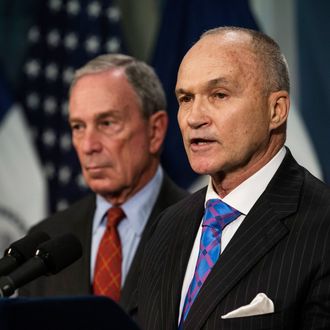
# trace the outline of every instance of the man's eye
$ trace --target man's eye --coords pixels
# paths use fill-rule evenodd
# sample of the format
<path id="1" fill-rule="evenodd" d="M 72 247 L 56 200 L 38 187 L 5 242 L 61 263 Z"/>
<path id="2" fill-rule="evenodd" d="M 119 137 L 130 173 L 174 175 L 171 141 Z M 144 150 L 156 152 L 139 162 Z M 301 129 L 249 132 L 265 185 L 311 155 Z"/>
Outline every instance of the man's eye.
<path id="1" fill-rule="evenodd" d="M 82 129 L 83 127 L 83 125 L 78 123 L 73 123 L 75 124 L 71 124 L 71 130 L 73 131 L 77 131 Z"/>
<path id="2" fill-rule="evenodd" d="M 218 92 L 214 94 L 214 97 L 220 99 L 224 99 L 227 95 L 223 93 Z"/>
<path id="3" fill-rule="evenodd" d="M 185 95 L 178 98 L 179 103 L 186 103 L 191 101 L 192 97 L 188 95 Z"/>
<path id="4" fill-rule="evenodd" d="M 101 124 L 103 126 L 108 127 L 112 125 L 113 123 L 113 121 L 107 120 L 106 121 L 102 121 Z"/>

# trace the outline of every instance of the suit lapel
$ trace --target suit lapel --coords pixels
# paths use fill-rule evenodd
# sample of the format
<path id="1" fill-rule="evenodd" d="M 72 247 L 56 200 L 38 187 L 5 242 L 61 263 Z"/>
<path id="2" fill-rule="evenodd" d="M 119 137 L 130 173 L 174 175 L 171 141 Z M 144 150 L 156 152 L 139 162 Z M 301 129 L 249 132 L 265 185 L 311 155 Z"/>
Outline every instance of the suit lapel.
<path id="1" fill-rule="evenodd" d="M 77 283 L 80 287 L 79 292 L 83 292 L 86 294 L 92 294 L 90 271 L 91 247 L 92 226 L 94 213 L 96 207 L 95 196 L 93 193 L 86 198 L 85 202 L 80 204 L 75 211 L 75 215 L 71 218 L 75 218 L 75 222 L 72 226 L 72 231 L 77 237 L 82 242 L 88 242 L 88 244 L 83 244 L 83 253 L 82 258 L 78 261 L 79 265 L 72 270 L 72 277 L 73 283 Z"/>
<path id="2" fill-rule="evenodd" d="M 121 294 L 120 304 L 130 315 L 134 315 L 137 308 L 137 286 L 144 249 L 147 242 L 153 233 L 159 214 L 167 207 L 183 198 L 187 193 L 176 186 L 164 172 L 164 177 L 159 195 L 153 208 L 149 218 L 142 235 L 141 239 L 125 281 Z"/>
<path id="3" fill-rule="evenodd" d="M 178 316 L 181 292 L 185 272 L 189 259 L 191 251 L 204 211 L 204 201 L 206 189 L 200 190 L 200 192 L 187 202 L 177 214 L 177 218 L 171 219 L 175 224 L 171 237 L 171 241 L 164 265 L 164 270 L 162 274 L 161 291 L 160 303 L 163 305 L 162 312 L 162 328 L 167 329 L 177 328 Z"/>
<path id="4" fill-rule="evenodd" d="M 265 191 L 251 210 L 221 256 L 204 284 L 191 309 L 184 324 L 184 329 L 192 329 L 201 328 L 206 321 L 208 317 L 224 297 L 255 264 L 284 237 L 288 234 L 289 230 L 281 220 L 296 211 L 302 182 L 302 178 L 297 165 L 289 152 L 280 168 Z"/>
<path id="5" fill-rule="evenodd" d="M 120 305 L 127 311 L 129 315 L 134 315 L 137 308 L 137 285 L 140 272 L 140 266 L 142 261 L 143 253 L 146 244 L 152 232 L 153 227 L 157 217 L 153 214 L 154 212 L 152 211 L 144 230 L 139 244 L 134 257 L 131 265 L 126 277 L 124 285 L 121 292 Z"/>

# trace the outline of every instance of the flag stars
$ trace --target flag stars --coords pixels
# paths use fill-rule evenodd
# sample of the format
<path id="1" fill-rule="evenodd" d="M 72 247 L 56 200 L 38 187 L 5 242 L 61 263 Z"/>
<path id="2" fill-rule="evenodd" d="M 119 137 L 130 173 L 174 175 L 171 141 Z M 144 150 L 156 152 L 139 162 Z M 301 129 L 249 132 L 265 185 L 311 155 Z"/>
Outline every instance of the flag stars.
<path id="1" fill-rule="evenodd" d="M 65 184 L 67 184 L 69 181 L 71 177 L 71 171 L 69 167 L 68 166 L 64 166 L 59 169 L 58 175 L 60 183 Z"/>
<path id="2" fill-rule="evenodd" d="M 78 42 L 78 38 L 76 34 L 76 33 L 71 32 L 66 35 L 64 39 L 64 46 L 69 50 L 75 50 L 77 47 Z"/>
<path id="3" fill-rule="evenodd" d="M 40 102 L 40 98 L 38 94 L 35 92 L 33 92 L 28 94 L 26 99 L 26 103 L 30 109 L 36 110 L 39 106 Z"/>
<path id="4" fill-rule="evenodd" d="M 121 16 L 121 14 L 119 8 L 115 6 L 111 6 L 107 9 L 106 14 L 110 22 L 117 23 L 119 20 Z"/>
<path id="5" fill-rule="evenodd" d="M 62 1 L 60 0 L 50 0 L 48 5 L 49 5 L 50 10 L 56 12 L 60 11 L 60 10 L 62 6 Z"/>
<path id="6" fill-rule="evenodd" d="M 81 188 L 86 189 L 87 187 L 87 185 L 84 178 L 82 174 L 80 173 L 81 174 L 77 175 L 76 180 L 77 185 Z"/>
<path id="7" fill-rule="evenodd" d="M 61 106 L 61 109 L 63 117 L 66 119 L 68 118 L 68 101 L 64 101 Z"/>
<path id="8" fill-rule="evenodd" d="M 57 211 L 60 211 L 66 209 L 69 205 L 68 201 L 63 199 L 62 199 L 58 201 L 56 207 Z"/>
<path id="9" fill-rule="evenodd" d="M 45 75 L 48 80 L 50 80 L 55 81 L 58 76 L 58 67 L 55 63 L 51 63 L 47 65 L 45 69 Z"/>
<path id="10" fill-rule="evenodd" d="M 54 178 L 55 172 L 55 168 L 53 163 L 49 162 L 47 162 L 44 166 L 44 172 L 47 178 L 50 179 Z"/>
<path id="11" fill-rule="evenodd" d="M 56 140 L 56 136 L 55 132 L 51 129 L 47 129 L 42 135 L 42 141 L 45 146 L 49 147 L 53 147 L 55 144 Z"/>
<path id="12" fill-rule="evenodd" d="M 98 37 L 94 36 L 90 36 L 86 41 L 85 44 L 85 48 L 87 52 L 92 53 L 97 53 L 99 51 L 100 47 L 100 42 Z"/>
<path id="13" fill-rule="evenodd" d="M 49 32 L 47 36 L 47 42 L 49 46 L 53 47 L 57 47 L 59 45 L 60 41 L 61 38 L 59 33 L 58 30 L 54 29 Z"/>
<path id="14" fill-rule="evenodd" d="M 25 73 L 32 78 L 34 78 L 38 76 L 40 72 L 41 69 L 40 64 L 37 60 L 33 59 L 29 61 L 28 61 L 25 66 Z"/>
<path id="15" fill-rule="evenodd" d="M 60 141 L 60 145 L 62 149 L 62 150 L 66 151 L 70 151 L 71 149 L 71 139 L 70 134 L 65 134 L 61 136 Z"/>
<path id="16" fill-rule="evenodd" d="M 79 163 L 75 161 L 74 149 L 72 141 L 72 135 L 68 122 L 69 109 L 68 99 L 62 95 L 63 90 L 68 90 L 74 78 L 76 66 L 101 52 L 115 53 L 121 51 L 122 45 L 118 28 L 122 14 L 118 6 L 112 5 L 113 1 L 90 0 L 86 1 L 72 0 L 45 0 L 46 9 L 45 16 L 37 24 L 33 24 L 28 30 L 28 41 L 31 48 L 30 57 L 26 58 L 23 66 L 24 76 L 24 92 L 23 99 L 31 125 L 30 131 L 38 145 L 38 149 L 43 161 L 43 170 L 50 186 L 50 207 L 52 211 L 66 207 L 74 198 L 89 190 L 84 179 Z M 107 36 L 103 36 L 104 28 L 109 32 Z M 62 157 L 63 163 L 59 164 L 59 157 Z"/>
<path id="17" fill-rule="evenodd" d="M 93 1 L 88 5 L 87 10 L 88 15 L 93 18 L 96 18 L 100 16 L 101 10 L 102 9 L 100 3 L 97 1 Z"/>
<path id="18" fill-rule="evenodd" d="M 118 38 L 114 37 L 110 39 L 106 42 L 105 48 L 106 47 L 107 52 L 113 53 L 118 52 L 118 51 L 120 48 L 120 43 Z"/>
<path id="19" fill-rule="evenodd" d="M 63 81 L 67 84 L 70 84 L 72 80 L 74 73 L 74 71 L 72 67 L 66 67 L 68 68 L 64 69 L 62 76 Z"/>
<path id="20" fill-rule="evenodd" d="M 36 43 L 39 41 L 40 37 L 40 32 L 37 26 L 32 26 L 34 27 L 31 27 L 28 33 L 28 38 L 29 42 Z"/>
<path id="21" fill-rule="evenodd" d="M 72 15 L 76 15 L 78 14 L 80 10 L 80 6 L 78 1 L 74 0 L 72 0 L 68 2 L 67 5 L 66 9 L 68 14 Z"/>
<path id="22" fill-rule="evenodd" d="M 55 113 L 57 104 L 56 101 L 57 100 L 53 97 L 46 97 L 44 101 L 44 109 L 47 114 L 53 115 Z"/>

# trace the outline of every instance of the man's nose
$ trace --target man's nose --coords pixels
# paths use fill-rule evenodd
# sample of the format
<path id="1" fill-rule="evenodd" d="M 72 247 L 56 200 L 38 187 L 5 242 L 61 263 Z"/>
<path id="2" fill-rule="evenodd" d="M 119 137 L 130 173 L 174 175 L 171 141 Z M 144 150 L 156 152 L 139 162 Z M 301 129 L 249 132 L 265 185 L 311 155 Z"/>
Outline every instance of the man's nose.
<path id="1" fill-rule="evenodd" d="M 84 153 L 89 154 L 101 151 L 102 147 L 102 145 L 99 132 L 98 132 L 94 129 L 86 129 L 85 133 L 82 140 L 82 149 Z"/>
<path id="2" fill-rule="evenodd" d="M 207 102 L 204 98 L 200 96 L 196 96 L 193 102 L 187 119 L 188 123 L 189 126 L 193 128 L 199 128 L 199 127 L 207 125 L 209 122 L 208 110 L 207 106 Z"/>

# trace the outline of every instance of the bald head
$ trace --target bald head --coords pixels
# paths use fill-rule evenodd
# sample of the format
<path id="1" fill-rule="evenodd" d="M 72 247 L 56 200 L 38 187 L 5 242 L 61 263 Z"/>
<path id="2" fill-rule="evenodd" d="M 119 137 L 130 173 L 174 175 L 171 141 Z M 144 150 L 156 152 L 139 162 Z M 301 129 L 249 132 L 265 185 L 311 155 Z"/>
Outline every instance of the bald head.
<path id="1" fill-rule="evenodd" d="M 289 78 L 288 65 L 284 55 L 282 53 L 278 44 L 273 39 L 261 32 L 249 29 L 237 27 L 221 27 L 213 29 L 207 31 L 201 36 L 200 40 L 206 38 L 210 38 L 226 40 L 233 43 L 237 42 L 237 46 L 244 44 L 254 53 L 256 62 L 259 68 L 265 82 L 264 86 L 266 93 L 282 90 L 289 92 L 290 90 L 290 82 Z"/>
<path id="2" fill-rule="evenodd" d="M 214 185 L 218 186 L 218 193 L 223 196 L 254 173 L 268 162 L 280 149 L 284 144 L 286 133 L 286 122 L 289 108 L 288 77 L 285 60 L 275 42 L 263 35 L 253 31 L 235 28 L 220 28 L 206 32 L 199 41 L 195 43 L 182 60 L 177 77 L 176 92 L 179 105 L 178 119 L 188 157 L 192 167 L 198 174 L 208 174 L 212 176 Z"/>

